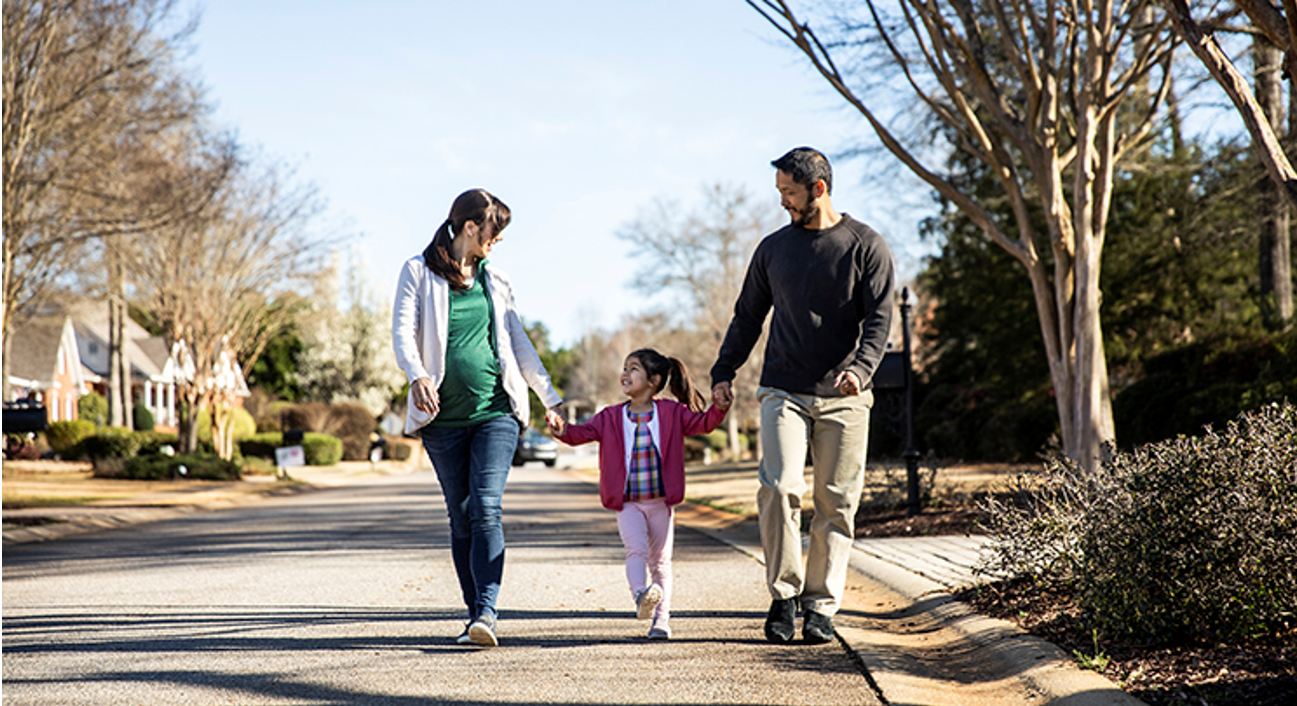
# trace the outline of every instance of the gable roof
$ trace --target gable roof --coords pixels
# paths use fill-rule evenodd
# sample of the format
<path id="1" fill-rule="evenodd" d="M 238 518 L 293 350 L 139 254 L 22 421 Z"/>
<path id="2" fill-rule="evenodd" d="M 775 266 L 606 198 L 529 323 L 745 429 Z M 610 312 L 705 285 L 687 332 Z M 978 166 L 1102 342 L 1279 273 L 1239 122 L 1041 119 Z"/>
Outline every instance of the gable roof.
<path id="1" fill-rule="evenodd" d="M 38 382 L 52 381 L 56 376 L 59 347 L 63 332 L 63 325 L 67 320 L 67 316 L 43 316 L 30 319 L 16 326 L 11 335 L 8 375 L 12 378 L 18 378 Z"/>

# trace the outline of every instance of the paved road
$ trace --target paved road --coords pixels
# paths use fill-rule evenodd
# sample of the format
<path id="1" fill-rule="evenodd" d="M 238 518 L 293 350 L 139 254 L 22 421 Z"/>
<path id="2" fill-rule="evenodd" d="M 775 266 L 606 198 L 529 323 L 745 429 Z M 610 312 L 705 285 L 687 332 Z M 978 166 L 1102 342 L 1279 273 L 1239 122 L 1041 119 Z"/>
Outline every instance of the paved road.
<path id="1" fill-rule="evenodd" d="M 467 704 L 508 703 L 879 704 L 867 680 L 840 644 L 771 646 L 760 635 L 768 599 L 756 560 L 699 532 L 678 528 L 673 641 L 646 642 L 647 623 L 633 619 L 613 514 L 600 509 L 591 486 L 564 474 L 528 466 L 514 471 L 506 498 L 506 528 L 509 545 L 500 629 L 502 647 L 492 650 L 457 647 L 452 639 L 463 626 L 440 500 L 430 473 L 367 480 L 362 484 L 102 533 L 5 549 L 3 575 L 3 684 L 5 704 Z"/>

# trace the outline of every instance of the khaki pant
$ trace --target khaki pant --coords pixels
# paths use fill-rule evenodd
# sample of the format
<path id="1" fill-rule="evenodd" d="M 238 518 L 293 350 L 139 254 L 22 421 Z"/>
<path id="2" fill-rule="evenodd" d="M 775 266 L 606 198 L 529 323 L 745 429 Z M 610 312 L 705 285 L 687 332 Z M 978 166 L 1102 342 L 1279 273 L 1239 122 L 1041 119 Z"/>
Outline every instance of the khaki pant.
<path id="1" fill-rule="evenodd" d="M 836 613 L 842 600 L 854 535 L 854 518 L 862 489 L 872 394 L 868 390 L 855 397 L 819 397 L 795 394 L 763 386 L 757 392 L 761 408 L 761 429 L 762 457 L 759 464 L 758 510 L 769 590 L 775 599 L 801 598 L 802 608 L 831 616 Z M 813 499 L 814 517 L 810 527 L 809 550 L 803 570 L 800 527 L 802 500 L 806 490 L 804 472 L 808 443 L 813 457 Z"/>

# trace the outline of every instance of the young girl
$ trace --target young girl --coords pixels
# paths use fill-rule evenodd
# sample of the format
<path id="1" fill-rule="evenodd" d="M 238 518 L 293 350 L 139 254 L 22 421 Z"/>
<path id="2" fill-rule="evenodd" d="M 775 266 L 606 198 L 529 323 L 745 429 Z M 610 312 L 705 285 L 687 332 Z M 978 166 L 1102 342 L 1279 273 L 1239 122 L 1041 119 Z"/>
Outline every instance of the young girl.
<path id="1" fill-rule="evenodd" d="M 587 424 L 567 426 L 561 419 L 549 424 L 556 437 L 572 446 L 599 440 L 600 493 L 603 506 L 617 512 L 618 529 L 626 550 L 626 571 L 639 619 L 652 618 L 649 639 L 668 639 L 672 579 L 673 507 L 684 499 L 685 477 L 683 441 L 686 436 L 710 432 L 721 423 L 731 403 L 713 398 L 713 406 L 702 413 L 703 397 L 693 386 L 683 362 L 650 349 L 640 349 L 627 356 L 619 382 L 630 401 L 604 408 Z M 653 399 L 666 385 L 680 402 Z"/>

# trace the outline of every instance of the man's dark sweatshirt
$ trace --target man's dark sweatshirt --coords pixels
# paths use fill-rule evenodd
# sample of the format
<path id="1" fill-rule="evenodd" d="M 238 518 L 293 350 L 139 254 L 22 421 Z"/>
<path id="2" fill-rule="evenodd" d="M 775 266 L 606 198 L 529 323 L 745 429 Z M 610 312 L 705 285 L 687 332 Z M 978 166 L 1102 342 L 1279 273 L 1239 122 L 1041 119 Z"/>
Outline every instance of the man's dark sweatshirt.
<path id="1" fill-rule="evenodd" d="M 893 309 L 893 261 L 881 235 L 844 213 L 839 223 L 825 230 L 811 230 L 789 225 L 771 234 L 758 245 L 748 269 L 733 318 L 711 372 L 712 384 L 731 381 L 759 338 L 768 311 L 774 307 L 760 384 L 797 394 L 831 397 L 841 396 L 833 384 L 843 369 L 855 372 L 865 390 L 872 387 L 872 377 L 884 353 Z"/>

